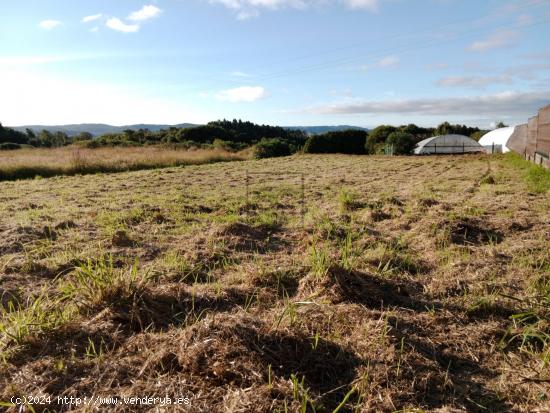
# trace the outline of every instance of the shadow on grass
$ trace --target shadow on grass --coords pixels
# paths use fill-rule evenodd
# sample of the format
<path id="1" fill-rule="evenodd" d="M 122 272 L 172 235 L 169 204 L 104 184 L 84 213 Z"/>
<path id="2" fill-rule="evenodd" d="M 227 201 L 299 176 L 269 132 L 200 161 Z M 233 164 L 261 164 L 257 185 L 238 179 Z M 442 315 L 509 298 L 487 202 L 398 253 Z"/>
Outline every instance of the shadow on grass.
<path id="1" fill-rule="evenodd" d="M 449 342 L 437 342 L 437 338 L 430 336 L 430 332 L 423 327 L 397 317 L 391 317 L 389 321 L 393 328 L 389 331 L 396 343 L 396 352 L 400 352 L 403 343 L 404 362 L 399 380 L 416 383 L 414 395 L 404 393 L 398 397 L 400 404 L 414 403 L 430 409 L 446 408 L 453 406 L 461 409 L 465 408 L 470 412 L 491 412 L 516 411 L 506 402 L 504 397 L 491 390 L 486 384 L 500 375 L 500 371 L 494 371 L 472 360 L 470 354 L 462 354 L 460 345 L 453 347 L 449 346 Z"/>

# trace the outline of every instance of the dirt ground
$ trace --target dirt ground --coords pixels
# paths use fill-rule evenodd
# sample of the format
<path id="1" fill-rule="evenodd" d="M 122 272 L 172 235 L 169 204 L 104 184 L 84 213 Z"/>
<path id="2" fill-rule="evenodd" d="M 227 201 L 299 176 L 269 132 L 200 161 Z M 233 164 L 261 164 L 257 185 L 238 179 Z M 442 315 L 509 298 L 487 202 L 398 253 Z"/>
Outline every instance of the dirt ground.
<path id="1" fill-rule="evenodd" d="M 505 156 L 380 157 L 335 155 L 303 156 L 121 173 L 0 182 L 0 406 L 7 411 L 357 412 L 429 411 L 434 412 L 549 412 L 550 404 L 550 192 L 532 192 L 519 171 Z"/>

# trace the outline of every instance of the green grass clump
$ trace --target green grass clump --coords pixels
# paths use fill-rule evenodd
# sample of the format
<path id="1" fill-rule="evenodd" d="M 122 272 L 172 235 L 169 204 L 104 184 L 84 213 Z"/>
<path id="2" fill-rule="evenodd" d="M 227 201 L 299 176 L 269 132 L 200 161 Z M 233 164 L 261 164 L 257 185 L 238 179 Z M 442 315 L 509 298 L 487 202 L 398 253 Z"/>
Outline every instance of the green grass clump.
<path id="1" fill-rule="evenodd" d="M 361 203 L 358 201 L 356 193 L 347 189 L 342 189 L 338 196 L 338 202 L 341 213 L 352 211 L 361 207 Z"/>
<path id="2" fill-rule="evenodd" d="M 31 337 L 35 337 L 59 327 L 69 320 L 73 312 L 72 306 L 61 307 L 58 300 L 49 296 L 45 292 L 41 292 L 39 295 L 29 299 L 25 305 L 17 302 L 9 302 L 7 308 L 0 306 L 0 356 L 5 356 L 5 351 L 13 345 L 22 345 Z"/>
<path id="3" fill-rule="evenodd" d="M 114 267 L 112 255 L 108 257 L 103 257 L 97 260 L 89 260 L 85 263 L 77 267 L 74 274 L 66 282 L 61 284 L 59 288 L 65 298 L 76 300 L 82 307 L 89 308 L 93 308 L 99 305 L 109 305 L 109 304 L 130 296 L 139 291 L 144 287 L 148 280 L 148 274 L 143 274 L 138 271 L 137 261 L 129 271 L 123 271 Z"/>
<path id="4" fill-rule="evenodd" d="M 523 159 L 520 155 L 510 152 L 506 154 L 506 159 L 509 164 L 523 171 L 523 178 L 527 185 L 529 190 L 535 193 L 546 193 L 550 188 L 550 171 L 538 165 L 536 165 Z"/>

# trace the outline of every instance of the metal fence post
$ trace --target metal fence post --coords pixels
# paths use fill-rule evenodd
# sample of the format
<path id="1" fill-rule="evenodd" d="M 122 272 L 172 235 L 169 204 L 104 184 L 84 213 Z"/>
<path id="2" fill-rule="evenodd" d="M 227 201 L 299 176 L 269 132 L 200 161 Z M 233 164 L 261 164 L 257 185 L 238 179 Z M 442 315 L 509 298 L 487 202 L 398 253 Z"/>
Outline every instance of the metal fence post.
<path id="1" fill-rule="evenodd" d="M 249 201 L 249 174 L 247 169 L 246 172 L 246 179 L 245 177 L 246 185 L 246 206 L 248 209 Z"/>
<path id="2" fill-rule="evenodd" d="M 302 228 L 304 228 L 305 224 L 305 187 L 304 174 L 302 171 L 301 176 L 301 212 Z"/>

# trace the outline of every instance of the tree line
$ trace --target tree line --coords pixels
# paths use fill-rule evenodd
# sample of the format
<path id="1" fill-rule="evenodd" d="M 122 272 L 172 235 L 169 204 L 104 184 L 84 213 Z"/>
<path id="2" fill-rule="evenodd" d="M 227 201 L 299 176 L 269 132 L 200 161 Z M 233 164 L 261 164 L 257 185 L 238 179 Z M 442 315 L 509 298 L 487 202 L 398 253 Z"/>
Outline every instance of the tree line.
<path id="1" fill-rule="evenodd" d="M 303 131 L 286 129 L 281 127 L 255 124 L 247 121 L 223 119 L 199 126 L 187 128 L 172 127 L 158 131 L 151 131 L 147 129 L 132 130 L 128 129 L 120 133 L 105 134 L 96 138 L 86 131 L 74 136 L 69 136 L 63 132 L 51 132 L 45 129 L 37 133 L 28 128 L 25 133 L 0 125 L 0 149 L 15 149 L 25 147 L 58 147 L 73 144 L 78 144 L 85 147 L 158 145 L 162 144 L 185 148 L 199 147 L 204 148 L 213 147 L 236 151 L 254 146 L 256 157 L 286 156 L 301 150 L 308 153 L 383 154 L 387 145 L 392 145 L 394 154 L 410 154 L 418 142 L 429 137 L 444 134 L 462 134 L 478 140 L 486 131 L 464 125 L 443 122 L 435 128 L 426 128 L 411 124 L 399 126 L 381 125 L 368 132 L 360 130 L 350 130 L 330 132 L 309 136 Z"/>
<path id="2" fill-rule="evenodd" d="M 302 130 L 290 130 L 280 127 L 255 124 L 251 122 L 239 120 L 224 120 L 213 121 L 201 126 L 185 128 L 172 127 L 158 131 L 151 131 L 147 129 L 133 130 L 129 129 L 119 133 L 105 134 L 95 138 L 89 133 L 85 132 L 75 136 L 69 136 L 63 132 L 51 132 L 45 129 L 37 133 L 28 128 L 25 133 L 0 125 L 0 144 L 5 149 L 15 149 L 23 147 L 58 147 L 77 143 L 86 147 L 117 146 L 134 146 L 164 144 L 185 147 L 207 147 L 212 146 L 223 147 L 229 150 L 240 150 L 257 144 L 261 142 L 276 139 L 284 143 L 292 151 L 298 151 L 305 143 L 307 136 Z"/>
<path id="3" fill-rule="evenodd" d="M 426 128 L 411 124 L 399 126 L 381 125 L 368 132 L 353 130 L 334 132 L 312 136 L 305 142 L 304 153 L 337 153 L 360 154 L 383 154 L 388 146 L 392 146 L 394 154 L 411 154 L 418 141 L 435 136 L 449 134 L 458 134 L 468 136 L 478 141 L 487 131 L 463 125 L 444 122 L 435 128 Z"/>

